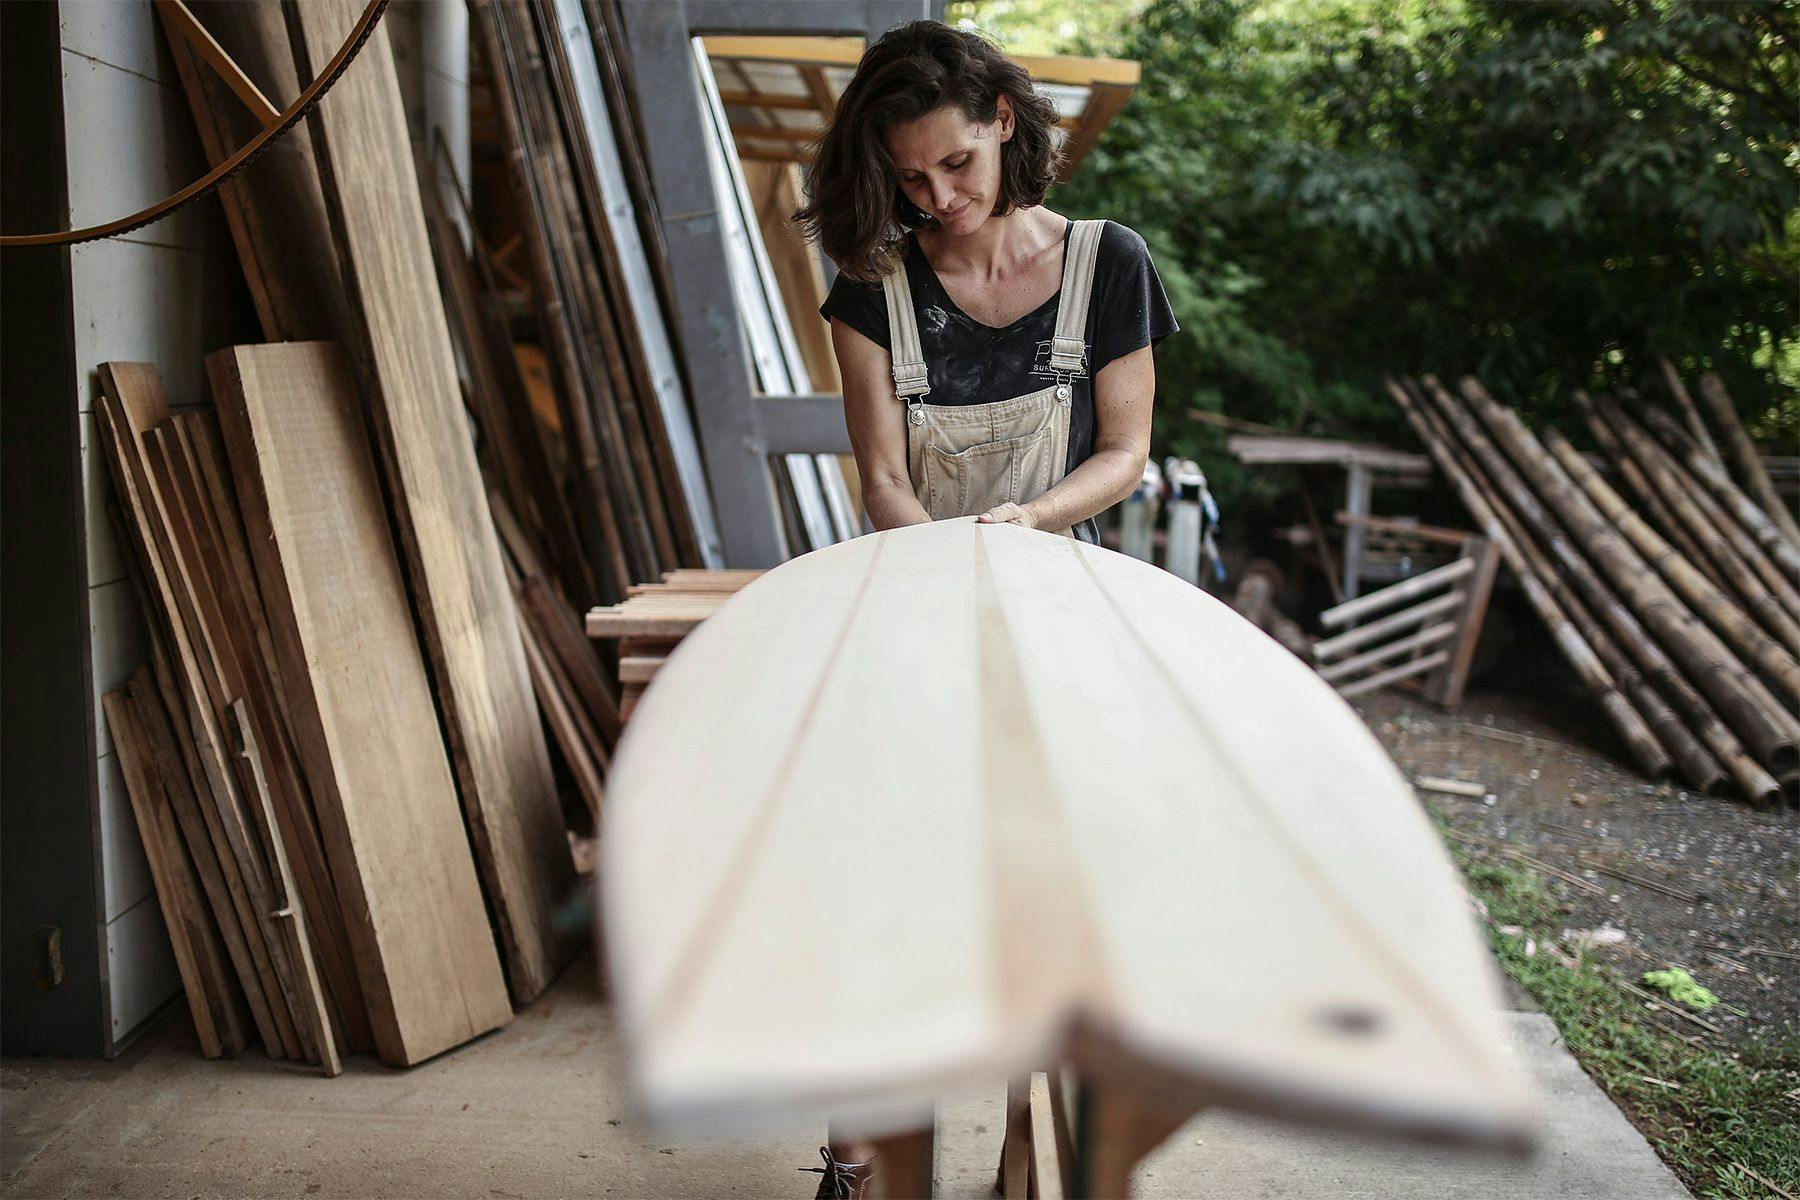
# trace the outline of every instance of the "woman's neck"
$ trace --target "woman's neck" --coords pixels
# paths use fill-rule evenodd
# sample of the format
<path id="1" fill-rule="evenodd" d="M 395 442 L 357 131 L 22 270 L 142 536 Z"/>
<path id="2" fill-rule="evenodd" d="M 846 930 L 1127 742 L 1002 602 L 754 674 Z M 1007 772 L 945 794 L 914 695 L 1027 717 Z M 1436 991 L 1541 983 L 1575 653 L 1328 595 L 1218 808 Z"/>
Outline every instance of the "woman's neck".
<path id="1" fill-rule="evenodd" d="M 1026 209 L 1015 209 L 1004 217 L 993 217 L 966 235 L 952 236 L 935 227 L 919 230 L 915 236 L 936 273 L 968 277 L 986 283 L 1010 276 L 1054 243 L 1060 241 L 1065 219 L 1040 206 Z"/>

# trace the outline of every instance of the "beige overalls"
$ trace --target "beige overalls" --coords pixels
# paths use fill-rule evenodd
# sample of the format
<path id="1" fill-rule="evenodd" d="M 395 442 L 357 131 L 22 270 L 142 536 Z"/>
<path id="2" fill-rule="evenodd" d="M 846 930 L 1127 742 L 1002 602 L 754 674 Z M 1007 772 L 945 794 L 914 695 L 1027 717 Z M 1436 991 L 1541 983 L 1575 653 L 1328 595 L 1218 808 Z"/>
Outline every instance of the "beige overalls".
<path id="1" fill-rule="evenodd" d="M 1008 501 L 1019 504 L 1038 498 L 1066 474 L 1073 391 L 1071 379 L 1087 374 L 1085 328 L 1103 220 L 1081 220 L 1069 230 L 1050 362 L 1058 382 L 1028 394 L 974 405 L 934 405 L 921 400 L 930 390 L 905 263 L 884 277 L 896 398 L 905 404 L 909 474 L 917 498 L 932 520 L 977 515 Z M 1073 537 L 1072 528 L 1053 531 Z"/>

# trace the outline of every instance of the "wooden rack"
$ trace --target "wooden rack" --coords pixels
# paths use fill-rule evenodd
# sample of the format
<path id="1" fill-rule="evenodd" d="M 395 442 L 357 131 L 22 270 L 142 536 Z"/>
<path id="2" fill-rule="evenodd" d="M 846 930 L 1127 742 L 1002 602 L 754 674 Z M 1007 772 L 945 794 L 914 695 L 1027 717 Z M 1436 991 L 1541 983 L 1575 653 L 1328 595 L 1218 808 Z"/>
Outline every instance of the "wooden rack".
<path id="1" fill-rule="evenodd" d="M 1347 697 L 1424 675 L 1423 694 L 1433 702 L 1449 708 L 1461 702 L 1499 562 L 1498 549 L 1485 538 L 1456 531 L 1409 525 L 1403 527 L 1422 540 L 1458 545 L 1458 557 L 1451 562 L 1324 611 L 1319 620 L 1328 630 L 1387 613 L 1369 622 L 1313 644 L 1312 652 L 1322 676 Z M 1382 518 L 1356 517 L 1374 529 L 1403 524 Z"/>

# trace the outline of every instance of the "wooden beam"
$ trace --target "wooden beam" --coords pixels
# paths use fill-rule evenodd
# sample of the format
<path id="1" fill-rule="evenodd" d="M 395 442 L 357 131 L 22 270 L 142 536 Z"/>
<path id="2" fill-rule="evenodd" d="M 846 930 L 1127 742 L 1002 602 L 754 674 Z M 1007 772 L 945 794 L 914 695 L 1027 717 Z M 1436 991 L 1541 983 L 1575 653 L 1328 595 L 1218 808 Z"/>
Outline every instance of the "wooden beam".
<path id="1" fill-rule="evenodd" d="M 1315 642 L 1312 649 L 1315 662 L 1321 662 L 1400 630 L 1416 625 L 1430 617 L 1457 610 L 1464 605 L 1467 597 L 1461 589 L 1454 589 L 1443 594 L 1335 637 Z"/>
<path id="2" fill-rule="evenodd" d="M 820 112 L 825 110 L 816 96 L 790 95 L 784 94 L 721 90 L 720 97 L 722 103 L 728 106 Z"/>
<path id="3" fill-rule="evenodd" d="M 1458 547 L 1476 535 L 1472 532 L 1424 524 L 1409 520 L 1340 511 L 1335 514 L 1334 520 L 1341 525 L 1359 525 L 1371 531 L 1401 534 L 1437 544 Z"/>
<path id="4" fill-rule="evenodd" d="M 1428 672 L 1449 661 L 1449 651 L 1439 651 L 1342 686 L 1337 689 L 1342 697 L 1349 698 L 1378 689 L 1406 678 Z"/>
<path id="5" fill-rule="evenodd" d="M 735 138 L 761 138 L 772 141 L 802 144 L 816 141 L 822 133 L 822 129 L 807 129 L 782 126 L 751 126 L 734 124 L 729 127 Z"/>
<path id="6" fill-rule="evenodd" d="M 1064 160 L 1060 175 L 1062 181 L 1069 179 L 1096 143 L 1104 130 L 1124 107 L 1133 93 L 1135 87 L 1124 85 L 1095 85 L 1091 91 L 1088 102 L 1078 120 L 1064 123 L 1065 127 L 1072 127 L 1072 134 L 1064 149 Z"/>
<path id="7" fill-rule="evenodd" d="M 200 23 L 182 0 L 155 0 L 157 9 L 166 26 L 189 41 L 212 68 L 266 129 L 281 124 L 282 114 Z"/>
<path id="8" fill-rule="evenodd" d="M 713 35 L 702 38 L 705 50 L 714 60 L 734 60 L 854 68 L 864 53 L 865 41 L 862 37 L 801 37 Z M 1010 56 L 1038 82 L 1077 86 L 1114 85 L 1133 87 L 1141 80 L 1141 66 L 1133 60 L 1072 56 Z"/>
<path id="9" fill-rule="evenodd" d="M 1418 649 L 1445 641 L 1455 636 L 1458 628 L 1457 622 L 1448 621 L 1438 623 L 1405 637 L 1321 669 L 1321 676 L 1331 682 L 1353 675 L 1366 668 Z"/>
<path id="10" fill-rule="evenodd" d="M 1470 538 L 1464 545 L 1464 554 L 1476 560 L 1477 566 L 1465 584 L 1468 597 L 1457 622 L 1458 628 L 1449 659 L 1442 670 L 1426 682 L 1426 698 L 1443 707 L 1454 707 L 1461 701 L 1482 629 L 1499 563 L 1500 551 L 1496 545 L 1484 538 Z"/>
<path id="11" fill-rule="evenodd" d="M 1441 586 L 1449 585 L 1471 573 L 1477 565 L 1470 559 L 1460 559 L 1443 566 L 1435 568 L 1360 598 L 1324 611 L 1319 618 L 1321 625 L 1331 628 L 1392 606 Z"/>
<path id="12" fill-rule="evenodd" d="M 819 109 L 828 120 L 835 114 L 838 99 L 831 89 L 823 69 L 815 65 L 804 65 L 799 68 L 801 76 Z"/>

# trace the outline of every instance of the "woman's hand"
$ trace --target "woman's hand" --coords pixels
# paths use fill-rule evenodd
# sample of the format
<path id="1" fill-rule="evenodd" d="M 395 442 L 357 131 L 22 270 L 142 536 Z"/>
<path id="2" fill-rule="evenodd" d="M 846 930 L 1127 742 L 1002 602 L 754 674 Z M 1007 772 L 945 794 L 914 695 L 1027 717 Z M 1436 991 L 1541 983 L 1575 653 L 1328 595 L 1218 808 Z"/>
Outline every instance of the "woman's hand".
<path id="1" fill-rule="evenodd" d="M 1010 523 L 1020 525 L 1028 529 L 1037 529 L 1035 521 L 1028 509 L 1012 502 L 1005 502 L 980 515 L 977 519 L 979 523 Z"/>

